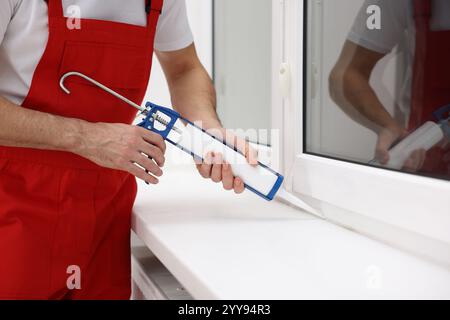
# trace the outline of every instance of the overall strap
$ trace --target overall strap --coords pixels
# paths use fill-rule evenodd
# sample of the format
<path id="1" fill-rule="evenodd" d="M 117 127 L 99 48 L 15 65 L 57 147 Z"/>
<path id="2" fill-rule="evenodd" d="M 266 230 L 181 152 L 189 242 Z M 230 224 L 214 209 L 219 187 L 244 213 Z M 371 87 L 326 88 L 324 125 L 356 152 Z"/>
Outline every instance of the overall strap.
<path id="1" fill-rule="evenodd" d="M 163 5 L 163 1 L 161 0 L 146 0 L 146 11 L 148 15 L 149 13 L 150 15 L 151 11 L 156 11 L 160 13 L 158 14 L 161 14 Z"/>
<path id="2" fill-rule="evenodd" d="M 147 43 L 149 47 L 149 50 L 153 51 L 156 32 L 158 22 L 163 9 L 164 0 L 146 0 L 147 23 L 147 32 L 148 36 Z"/>
<path id="3" fill-rule="evenodd" d="M 418 31 L 420 30 L 424 30 L 429 31 L 430 27 L 430 22 L 432 15 L 432 0 L 414 0 L 414 18 L 416 23 L 416 27 Z"/>
<path id="4" fill-rule="evenodd" d="M 146 9 L 147 15 L 147 25 L 150 29 L 155 28 L 156 28 L 156 24 L 159 19 L 160 14 L 161 15 L 163 7 L 163 0 L 146 0 L 145 11 Z"/>
<path id="5" fill-rule="evenodd" d="M 62 0 L 45 0 L 46 3 L 47 1 L 48 7 L 48 16 L 51 18 L 59 18 L 64 17 L 63 7 L 62 4 Z"/>

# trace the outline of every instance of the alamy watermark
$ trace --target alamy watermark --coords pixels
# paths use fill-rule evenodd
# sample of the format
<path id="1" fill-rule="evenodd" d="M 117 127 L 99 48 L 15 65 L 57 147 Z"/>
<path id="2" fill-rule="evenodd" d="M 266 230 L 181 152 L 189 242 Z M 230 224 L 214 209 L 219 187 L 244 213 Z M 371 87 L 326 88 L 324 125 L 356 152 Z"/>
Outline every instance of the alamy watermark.
<path id="1" fill-rule="evenodd" d="M 371 30 L 381 30 L 382 26 L 381 8 L 377 5 L 370 5 L 369 7 L 368 5 L 366 12 L 368 16 L 366 24 L 368 29 Z"/>
<path id="2" fill-rule="evenodd" d="M 75 265 L 71 265 L 67 267 L 66 273 L 69 275 L 66 282 L 66 285 L 69 290 L 81 290 L 81 269 L 79 266 Z"/>
<path id="3" fill-rule="evenodd" d="M 206 160 L 208 154 L 212 153 L 216 156 L 220 156 L 223 162 L 232 165 L 240 165 L 247 164 L 249 160 L 256 160 L 270 167 L 275 171 L 280 168 L 281 152 L 281 134 L 279 130 L 275 129 L 270 130 L 264 129 L 214 129 L 204 132 L 201 130 L 203 122 L 195 122 L 194 126 L 189 124 L 187 127 L 180 128 L 182 132 L 178 134 L 174 129 L 169 136 L 169 140 L 177 145 L 185 151 L 191 152 L 195 158 L 202 158 L 197 160 Z M 176 165 L 185 165 L 192 162 L 192 157 L 187 156 L 176 148 L 167 149 L 167 158 L 170 158 L 172 163 Z"/>
<path id="4" fill-rule="evenodd" d="M 69 30 L 80 30 L 81 28 L 81 9 L 79 6 L 75 5 L 71 5 L 66 9 L 66 14 L 67 18 L 66 25 Z"/>
<path id="5" fill-rule="evenodd" d="M 366 288 L 372 291 L 374 291 L 381 290 L 383 286 L 383 273 L 380 267 L 379 267 L 375 265 L 370 265 L 366 270 Z"/>

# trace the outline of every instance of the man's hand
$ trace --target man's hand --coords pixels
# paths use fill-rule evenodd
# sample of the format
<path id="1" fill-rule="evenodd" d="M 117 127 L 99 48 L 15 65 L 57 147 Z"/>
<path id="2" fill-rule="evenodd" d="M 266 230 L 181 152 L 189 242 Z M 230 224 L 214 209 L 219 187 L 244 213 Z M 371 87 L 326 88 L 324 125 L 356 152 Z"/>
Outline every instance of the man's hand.
<path id="1" fill-rule="evenodd" d="M 160 181 L 156 177 L 161 177 L 163 172 L 160 168 L 164 166 L 165 160 L 164 156 L 166 149 L 165 142 L 161 136 L 145 129 L 139 127 L 122 124 L 115 124 L 99 123 L 97 124 L 85 123 L 83 127 L 84 134 L 81 143 L 73 152 L 103 167 L 125 171 L 150 184 L 156 184 Z"/>
<path id="2" fill-rule="evenodd" d="M 237 194 L 243 193 L 245 189 L 244 182 L 238 177 L 234 177 L 230 164 L 225 162 L 221 154 L 212 153 L 208 153 L 205 157 L 204 161 L 196 163 L 198 171 L 203 178 L 211 180 L 216 183 L 222 183 L 224 189 L 228 191 L 233 190 Z M 245 155 L 248 163 L 254 166 L 258 164 L 257 160 L 258 156 L 257 151 L 250 146 L 248 142 L 231 134 L 228 131 L 225 135 L 229 145 L 236 146 L 241 153 Z M 225 130 L 221 131 L 225 133 Z"/>
<path id="3" fill-rule="evenodd" d="M 385 128 L 380 131 L 378 135 L 378 139 L 376 147 L 376 158 L 382 165 L 386 165 L 389 161 L 389 151 L 392 146 L 397 142 L 405 138 L 408 134 L 407 130 L 399 126 L 395 126 L 391 128 Z M 415 150 L 410 156 L 406 162 L 404 163 L 403 170 L 410 172 L 416 172 L 421 169 L 425 161 L 426 157 L 426 150 Z"/>
<path id="4" fill-rule="evenodd" d="M 188 119 L 193 122 L 201 121 L 204 129 L 220 128 L 221 124 L 216 113 L 216 95 L 212 80 L 199 60 L 194 43 L 186 48 L 177 51 L 167 52 L 156 51 L 157 56 L 165 73 L 170 90 L 173 105 L 175 110 L 182 114 L 184 118 Z M 207 154 L 203 163 L 197 163 L 198 170 L 204 178 L 211 179 L 217 183 L 222 182 L 223 186 L 226 190 L 233 190 L 237 193 L 242 193 L 245 188 L 242 180 L 233 176 L 230 164 L 224 163 L 222 155 L 218 154 Z M 229 141 L 227 136 L 227 140 L 230 145 L 235 145 L 246 157 L 250 164 L 256 164 L 257 153 L 249 147 L 248 143 L 241 139 L 233 139 L 234 141 Z"/>

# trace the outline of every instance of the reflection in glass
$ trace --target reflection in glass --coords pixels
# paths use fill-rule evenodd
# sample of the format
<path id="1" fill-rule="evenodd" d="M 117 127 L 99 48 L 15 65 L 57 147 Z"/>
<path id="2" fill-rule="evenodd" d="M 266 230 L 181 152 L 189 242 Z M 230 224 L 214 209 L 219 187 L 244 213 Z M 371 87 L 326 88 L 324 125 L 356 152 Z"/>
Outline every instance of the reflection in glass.
<path id="1" fill-rule="evenodd" d="M 308 5 L 308 36 L 307 147 L 308 152 L 336 158 L 375 165 L 450 180 L 450 0 L 309 0 Z"/>

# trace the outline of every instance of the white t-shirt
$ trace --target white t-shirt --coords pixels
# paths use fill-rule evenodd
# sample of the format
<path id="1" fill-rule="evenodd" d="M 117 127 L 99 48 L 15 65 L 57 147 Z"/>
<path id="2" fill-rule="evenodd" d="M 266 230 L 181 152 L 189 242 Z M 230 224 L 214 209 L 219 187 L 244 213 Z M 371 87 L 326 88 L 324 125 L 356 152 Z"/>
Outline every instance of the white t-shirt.
<path id="1" fill-rule="evenodd" d="M 0 0 L 0 95 L 19 105 L 23 102 L 29 91 L 34 72 L 45 50 L 48 39 L 48 9 L 45 0 Z M 75 5 L 80 9 L 81 18 L 113 21 L 145 26 L 146 24 L 145 0 L 62 0 L 65 16 L 72 16 L 68 10 L 70 6 Z M 173 51 L 183 49 L 193 43 L 193 36 L 190 29 L 184 0 L 165 0 L 163 10 L 157 28 L 155 43 L 155 49 L 161 51 Z"/>
<path id="2" fill-rule="evenodd" d="M 391 52 L 394 48 L 398 48 L 399 53 L 404 57 L 399 60 L 404 62 L 403 73 L 401 76 L 403 87 L 398 94 L 397 100 L 401 109 L 408 115 L 411 103 L 411 92 L 415 51 L 415 25 L 413 0 L 366 0 L 359 13 L 348 36 L 349 40 L 370 50 L 385 54 Z M 450 0 L 432 0 L 432 11 L 431 28 L 433 31 L 444 30 L 450 30 Z M 367 26 L 368 15 L 366 11 L 369 5 L 378 5 L 381 10 L 381 30 L 370 30 Z"/>

